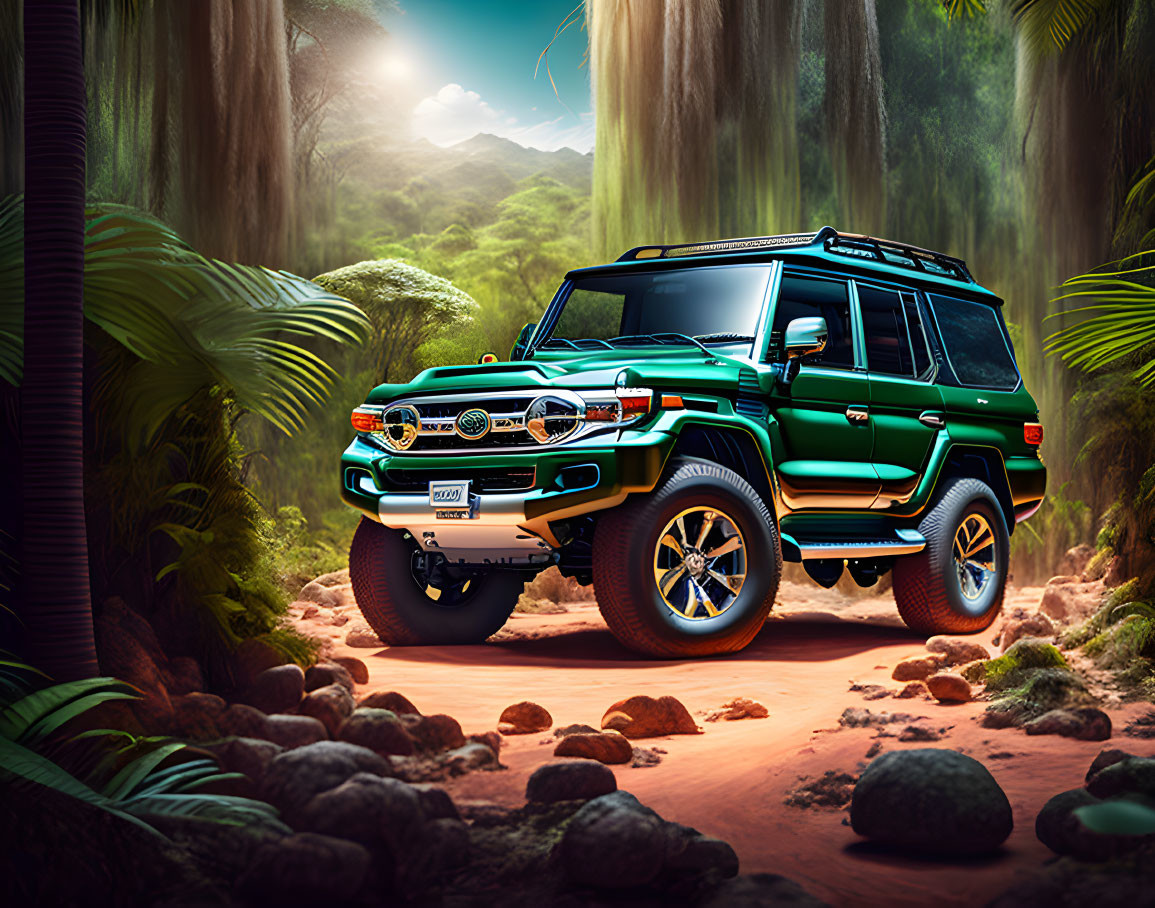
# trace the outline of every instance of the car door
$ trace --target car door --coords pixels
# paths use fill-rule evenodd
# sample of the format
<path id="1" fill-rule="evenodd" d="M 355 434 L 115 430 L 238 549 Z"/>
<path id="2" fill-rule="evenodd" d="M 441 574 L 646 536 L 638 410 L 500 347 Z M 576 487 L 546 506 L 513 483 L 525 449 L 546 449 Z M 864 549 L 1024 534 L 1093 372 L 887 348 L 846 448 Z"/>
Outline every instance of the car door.
<path id="1" fill-rule="evenodd" d="M 935 439 L 944 422 L 944 404 L 941 392 L 933 380 L 935 368 L 924 326 L 923 311 L 914 292 L 857 281 L 855 287 L 862 328 L 863 344 L 869 381 L 869 417 L 873 427 L 873 445 L 871 459 L 880 481 L 880 492 L 872 507 L 884 509 L 907 503 L 926 469 Z"/>
<path id="2" fill-rule="evenodd" d="M 786 327 L 793 319 L 814 316 L 825 318 L 829 337 L 824 351 L 803 358 L 792 382 L 775 381 L 769 400 L 774 419 L 772 426 L 776 451 L 775 464 L 784 505 L 795 510 L 822 508 L 869 508 L 881 486 L 870 460 L 874 432 L 868 417 L 869 394 L 868 377 L 858 361 L 848 281 L 787 271 L 781 279 L 771 324 L 769 358 L 784 361 L 783 342 Z"/>

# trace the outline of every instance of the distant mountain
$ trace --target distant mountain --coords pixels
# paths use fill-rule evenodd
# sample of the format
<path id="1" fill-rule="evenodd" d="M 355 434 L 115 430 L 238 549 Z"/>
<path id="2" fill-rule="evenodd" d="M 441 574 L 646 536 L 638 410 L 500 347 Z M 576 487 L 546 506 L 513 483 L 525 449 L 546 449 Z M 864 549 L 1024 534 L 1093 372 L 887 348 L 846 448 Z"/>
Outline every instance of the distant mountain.
<path id="1" fill-rule="evenodd" d="M 515 183 L 537 174 L 543 174 L 584 192 L 589 192 L 592 184 L 593 155 L 580 153 L 570 148 L 548 151 L 525 147 L 509 139 L 486 133 L 480 133 L 451 147 L 440 147 L 422 138 L 402 144 L 368 149 L 362 146 L 349 175 L 371 186 L 401 191 L 413 179 L 422 178 L 436 184 L 442 191 L 453 192 L 459 190 L 480 202 L 496 202 L 513 191 Z"/>

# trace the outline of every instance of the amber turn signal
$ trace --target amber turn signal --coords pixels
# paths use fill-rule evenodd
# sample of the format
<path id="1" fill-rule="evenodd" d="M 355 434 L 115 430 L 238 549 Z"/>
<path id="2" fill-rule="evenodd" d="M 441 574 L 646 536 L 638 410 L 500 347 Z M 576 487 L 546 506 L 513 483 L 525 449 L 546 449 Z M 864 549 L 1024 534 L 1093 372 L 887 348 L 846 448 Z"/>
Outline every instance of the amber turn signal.
<path id="1" fill-rule="evenodd" d="M 359 432 L 384 432 L 384 425 L 380 414 L 378 413 L 355 409 L 351 415 L 351 423 L 354 429 Z"/>
<path id="2" fill-rule="evenodd" d="M 660 406 L 665 409 L 679 409 L 684 408 L 684 403 L 682 397 L 678 395 L 662 395 L 660 401 Z"/>
<path id="3" fill-rule="evenodd" d="M 1025 423 L 1023 429 L 1025 442 L 1030 445 L 1041 445 L 1044 436 L 1044 432 L 1042 424 L 1036 423 Z"/>

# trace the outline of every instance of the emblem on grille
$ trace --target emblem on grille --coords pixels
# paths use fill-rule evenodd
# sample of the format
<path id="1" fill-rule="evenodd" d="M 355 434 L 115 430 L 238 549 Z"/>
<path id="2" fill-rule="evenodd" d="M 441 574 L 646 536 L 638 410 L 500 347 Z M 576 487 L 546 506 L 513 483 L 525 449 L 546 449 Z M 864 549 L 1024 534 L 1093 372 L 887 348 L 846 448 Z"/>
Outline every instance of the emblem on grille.
<path id="1" fill-rule="evenodd" d="M 475 408 L 462 411 L 458 416 L 455 422 L 455 428 L 458 435 L 469 440 L 476 440 L 485 436 L 491 428 L 491 422 L 489 414 L 484 409 Z"/>

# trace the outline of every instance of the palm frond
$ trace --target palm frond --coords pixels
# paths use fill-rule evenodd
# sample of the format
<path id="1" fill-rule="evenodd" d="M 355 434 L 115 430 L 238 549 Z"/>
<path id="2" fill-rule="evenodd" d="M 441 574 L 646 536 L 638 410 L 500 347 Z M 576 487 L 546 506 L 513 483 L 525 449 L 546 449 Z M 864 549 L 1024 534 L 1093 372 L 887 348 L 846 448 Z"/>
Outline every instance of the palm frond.
<path id="1" fill-rule="evenodd" d="M 1109 0 L 1015 0 L 1011 6 L 1012 15 L 1024 40 L 1038 59 L 1052 52 L 1062 51 L 1091 18 L 1108 5 Z"/>
<path id="2" fill-rule="evenodd" d="M 1109 271 L 1092 272 L 1068 279 L 1061 287 L 1066 291 L 1054 300 L 1088 300 L 1091 304 L 1079 306 L 1057 314 L 1063 316 L 1083 316 L 1082 320 L 1061 329 L 1046 338 L 1045 349 L 1050 353 L 1059 355 L 1069 366 L 1090 372 L 1132 357 L 1155 343 L 1155 287 L 1142 281 L 1155 278 L 1155 265 Z M 1132 373 L 1132 378 L 1142 386 L 1155 385 L 1155 358 L 1142 362 Z M 1120 266 L 1153 254 L 1145 252 L 1120 260 Z"/>
<path id="3" fill-rule="evenodd" d="M 965 18 L 972 18 L 986 14 L 987 10 L 985 0 L 940 0 L 950 22 Z"/>

